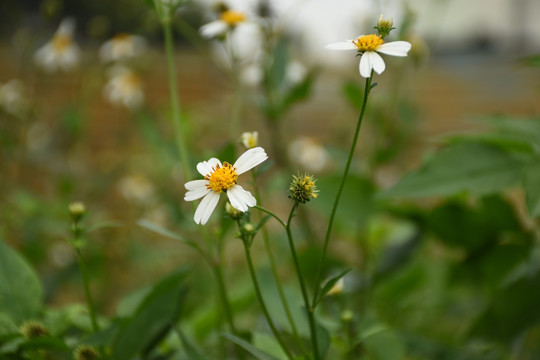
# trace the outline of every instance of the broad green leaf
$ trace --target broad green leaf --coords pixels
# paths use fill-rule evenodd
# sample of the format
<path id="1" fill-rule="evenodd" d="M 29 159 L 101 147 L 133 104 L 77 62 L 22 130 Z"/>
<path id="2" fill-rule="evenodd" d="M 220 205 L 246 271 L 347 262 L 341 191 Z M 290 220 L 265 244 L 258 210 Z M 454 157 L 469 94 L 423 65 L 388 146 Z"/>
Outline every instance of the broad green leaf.
<path id="1" fill-rule="evenodd" d="M 526 201 L 528 210 L 531 217 L 536 217 L 540 215 L 540 160 L 533 163 L 527 165 L 524 171 L 523 186 L 525 190 L 526 196 Z"/>
<path id="2" fill-rule="evenodd" d="M 133 317 L 127 319 L 123 322 L 114 342 L 112 358 L 116 360 L 126 360 L 133 359 L 136 355 L 148 352 L 160 342 L 178 319 L 185 291 L 183 284 L 186 274 L 186 270 L 178 270 L 155 285 L 152 290 L 140 305 Z"/>
<path id="3" fill-rule="evenodd" d="M 0 336 L 8 334 L 18 333 L 19 329 L 12 320 L 11 317 L 6 314 L 2 312 L 0 312 Z"/>
<path id="4" fill-rule="evenodd" d="M 315 306 L 319 303 L 324 296 L 332 289 L 334 285 L 348 273 L 352 269 L 348 269 L 344 271 L 328 280 L 322 288 L 319 296 L 315 301 Z"/>
<path id="5" fill-rule="evenodd" d="M 231 334 L 223 334 L 222 336 L 240 346 L 244 349 L 250 353 L 256 358 L 260 360 L 281 360 L 261 350 L 253 345 L 242 339 L 238 337 Z"/>
<path id="6" fill-rule="evenodd" d="M 43 297 L 43 293 L 42 286 L 39 279 L 36 274 L 26 261 L 15 251 L 0 239 L 0 308 L 4 314 L 10 317 L 15 324 L 20 324 L 26 320 L 34 318 L 42 307 Z"/>
<path id="7" fill-rule="evenodd" d="M 447 147 L 436 154 L 422 168 L 407 175 L 392 188 L 381 193 L 381 198 L 398 197 L 406 197 L 410 198 L 432 196 L 446 196 L 464 192 L 468 192 L 475 195 L 481 195 L 503 190 L 517 183 L 521 176 L 523 164 L 512 156 L 498 148 L 484 144 L 462 143 Z"/>

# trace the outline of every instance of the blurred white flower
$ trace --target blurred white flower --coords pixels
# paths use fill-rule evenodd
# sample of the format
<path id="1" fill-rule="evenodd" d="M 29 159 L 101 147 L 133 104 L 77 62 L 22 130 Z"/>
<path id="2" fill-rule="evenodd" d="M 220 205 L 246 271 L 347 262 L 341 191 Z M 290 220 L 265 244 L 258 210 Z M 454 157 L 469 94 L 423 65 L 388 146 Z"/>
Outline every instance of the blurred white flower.
<path id="1" fill-rule="evenodd" d="M 147 42 L 143 37 L 126 33 L 120 33 L 104 43 L 99 50 L 100 59 L 104 62 L 124 61 L 141 55 L 147 49 Z"/>
<path id="2" fill-rule="evenodd" d="M 344 290 L 344 278 L 340 278 L 332 287 L 327 293 L 326 295 L 331 296 L 341 294 Z"/>
<path id="3" fill-rule="evenodd" d="M 69 18 L 62 21 L 52 39 L 36 51 L 34 58 L 37 65 L 41 67 L 47 72 L 51 73 L 58 70 L 69 71 L 77 67 L 80 60 L 81 52 L 78 46 L 73 39 L 75 27 L 75 21 Z"/>
<path id="4" fill-rule="evenodd" d="M 289 145 L 288 150 L 289 158 L 294 162 L 299 165 L 305 170 L 311 172 L 320 172 L 329 164 L 329 156 L 325 148 L 312 138 L 306 137 L 302 137 L 295 140 Z"/>
<path id="5" fill-rule="evenodd" d="M 293 60 L 287 64 L 286 70 L 286 74 L 285 75 L 288 82 L 292 84 L 296 84 L 300 83 L 306 78 L 307 74 L 307 70 L 305 66 L 301 63 L 297 61 Z"/>
<path id="6" fill-rule="evenodd" d="M 208 38 L 212 38 L 224 35 L 227 31 L 231 31 L 241 24 L 245 23 L 247 19 L 247 14 L 243 12 L 231 10 L 225 10 L 219 15 L 219 19 L 213 21 L 202 26 L 199 31 L 203 37 Z"/>
<path id="7" fill-rule="evenodd" d="M 243 146 L 247 149 L 253 148 L 257 146 L 258 144 L 258 134 L 257 130 L 252 132 L 243 132 L 241 135 L 241 142 Z"/>
<path id="8" fill-rule="evenodd" d="M 118 188 L 121 194 L 126 200 L 143 205 L 151 203 L 155 197 L 155 189 L 152 183 L 144 176 L 139 174 L 131 175 L 122 178 L 118 183 Z"/>
<path id="9" fill-rule="evenodd" d="M 336 50 L 355 50 L 362 55 L 361 56 L 359 67 L 360 75 L 365 78 L 369 78 L 374 70 L 377 74 L 381 74 L 385 69 L 385 64 L 383 59 L 378 53 L 394 56 L 405 57 L 411 48 L 411 43 L 404 41 L 397 41 L 385 43 L 380 35 L 371 34 L 369 35 L 360 35 L 354 40 L 347 40 L 326 45 L 325 49 Z"/>
<path id="10" fill-rule="evenodd" d="M 104 88 L 104 96 L 107 101 L 114 105 L 123 106 L 131 110 L 133 110 L 141 106 L 144 100 L 144 95 L 142 81 L 138 75 L 130 69 L 121 65 L 115 65 L 109 69 L 108 74 L 109 79 Z"/>
<path id="11" fill-rule="evenodd" d="M 243 189 L 237 182 L 238 176 L 250 170 L 254 167 L 265 161 L 268 157 L 264 149 L 260 147 L 256 147 L 248 150 L 241 155 L 233 165 L 226 162 L 222 162 L 215 157 L 197 164 L 197 169 L 199 173 L 205 177 L 204 180 L 195 180 L 187 182 L 185 185 L 187 191 L 184 198 L 185 201 L 193 201 L 202 198 L 194 214 L 195 223 L 205 225 L 217 205 L 221 193 L 225 192 L 231 205 L 239 211 L 246 212 L 249 208 L 256 205 L 256 200 L 251 193 Z"/>
<path id="12" fill-rule="evenodd" d="M 28 100 L 25 96 L 24 86 L 22 82 L 17 79 L 13 79 L 4 84 L 0 84 L 0 107 L 6 112 L 12 115 L 19 117 L 23 117 L 27 111 L 29 106 Z"/>

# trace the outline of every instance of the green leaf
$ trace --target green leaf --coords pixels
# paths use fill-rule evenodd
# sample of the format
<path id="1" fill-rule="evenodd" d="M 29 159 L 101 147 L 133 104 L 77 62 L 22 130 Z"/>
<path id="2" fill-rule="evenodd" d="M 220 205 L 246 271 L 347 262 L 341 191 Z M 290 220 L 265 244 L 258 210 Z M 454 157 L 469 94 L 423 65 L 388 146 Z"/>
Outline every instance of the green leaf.
<path id="1" fill-rule="evenodd" d="M 360 86 L 357 82 L 349 81 L 343 87 L 343 91 L 346 97 L 349 101 L 355 108 L 359 110 L 362 108 L 364 93 L 364 88 Z"/>
<path id="2" fill-rule="evenodd" d="M 181 269 L 170 275 L 156 284 L 152 290 L 138 308 L 134 316 L 124 321 L 116 337 L 113 347 L 113 354 L 112 358 L 116 360 L 129 360 L 142 353 L 146 353 L 156 346 L 167 334 L 178 318 L 183 301 L 185 289 L 182 284 L 186 275 L 186 271 Z"/>
<path id="3" fill-rule="evenodd" d="M 231 334 L 223 334 L 222 336 L 240 346 L 244 349 L 250 353 L 256 358 L 260 360 L 281 360 L 261 350 L 244 340 Z"/>
<path id="4" fill-rule="evenodd" d="M 144 220 L 138 220 L 137 223 L 140 226 L 148 230 L 158 234 L 162 236 L 174 239 L 185 243 L 189 245 L 193 245 L 191 241 L 185 239 L 179 235 L 159 225 L 143 219 Z"/>
<path id="5" fill-rule="evenodd" d="M 396 197 L 407 197 L 446 196 L 464 192 L 468 192 L 475 195 L 487 194 L 502 190 L 515 184 L 519 181 L 523 166 L 521 162 L 499 148 L 483 144 L 467 143 L 461 143 L 445 148 L 433 156 L 431 160 L 420 169 L 407 175 L 391 189 L 382 192 L 379 196 L 383 198 Z"/>
<path id="6" fill-rule="evenodd" d="M 26 320 L 34 318 L 41 309 L 43 300 L 43 293 L 42 286 L 39 279 L 36 274 L 30 266 L 17 252 L 0 240 L 0 308 L 4 314 L 8 315 L 12 319 L 15 324 L 20 324 Z"/>
<path id="7" fill-rule="evenodd" d="M 186 336 L 178 327 L 177 329 L 177 333 L 179 336 L 182 342 L 183 347 L 190 360 L 209 360 L 209 358 L 204 355 L 197 349 L 196 348 Z"/>
<path id="8" fill-rule="evenodd" d="M 57 350 L 67 352 L 71 352 L 71 349 L 66 345 L 62 339 L 48 336 L 39 337 L 27 340 L 23 343 L 19 345 L 19 349 L 23 349 L 27 350 L 32 349 L 40 349 Z"/>
<path id="9" fill-rule="evenodd" d="M 315 301 L 315 306 L 319 303 L 324 296 L 330 291 L 335 284 L 349 272 L 352 270 L 350 269 L 346 269 L 346 270 L 328 280 L 322 288 L 318 297 Z"/>
<path id="10" fill-rule="evenodd" d="M 526 166 L 524 173 L 523 184 L 526 194 L 526 201 L 528 210 L 531 217 L 536 217 L 540 215 L 540 159 L 533 163 Z"/>

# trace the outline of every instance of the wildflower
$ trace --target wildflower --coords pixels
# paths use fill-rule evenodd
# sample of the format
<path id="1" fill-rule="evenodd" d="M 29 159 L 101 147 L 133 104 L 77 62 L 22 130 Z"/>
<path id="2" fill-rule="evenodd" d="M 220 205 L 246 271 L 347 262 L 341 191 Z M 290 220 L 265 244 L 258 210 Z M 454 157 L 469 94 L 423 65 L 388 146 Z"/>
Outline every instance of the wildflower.
<path id="1" fill-rule="evenodd" d="M 374 27 L 378 32 L 380 36 L 384 39 L 387 35 L 388 36 L 391 30 L 395 29 L 393 26 L 393 20 L 391 16 L 388 20 L 385 20 L 383 14 L 381 14 L 378 21 L 377 26 Z"/>
<path id="2" fill-rule="evenodd" d="M 146 40 L 139 36 L 126 33 L 119 33 L 111 39 L 107 41 L 100 47 L 99 54 L 102 61 L 105 62 L 124 61 L 138 56 L 144 52 L 147 46 Z"/>
<path id="3" fill-rule="evenodd" d="M 330 296 L 337 295 L 342 293 L 344 289 L 344 279 L 342 278 L 340 278 L 332 287 L 327 293 L 326 295 Z"/>
<path id="4" fill-rule="evenodd" d="M 47 72 L 51 73 L 59 70 L 70 71 L 78 65 L 80 58 L 80 50 L 78 46 L 73 40 L 75 25 L 75 21 L 69 18 L 62 21 L 58 29 L 51 40 L 36 51 L 34 58 L 35 62 Z"/>
<path id="5" fill-rule="evenodd" d="M 95 360 L 99 359 L 99 354 L 97 350 L 94 347 L 86 345 L 79 345 L 75 350 L 74 354 L 76 360 Z"/>
<path id="6" fill-rule="evenodd" d="M 221 36 L 225 34 L 225 33 L 234 29 L 239 25 L 245 22 L 248 16 L 243 12 L 225 9 L 220 13 L 219 19 L 206 24 L 201 27 L 200 30 L 201 35 L 206 38 L 212 38 Z"/>
<path id="7" fill-rule="evenodd" d="M 289 189 L 290 193 L 289 197 L 295 201 L 295 202 L 304 204 L 309 201 L 313 198 L 317 198 L 319 192 L 315 184 L 315 179 L 311 176 L 306 174 L 304 175 L 299 175 L 297 176 L 293 175 L 293 179 Z"/>
<path id="8" fill-rule="evenodd" d="M 31 339 L 39 337 L 42 337 L 48 334 L 48 332 L 44 325 L 41 322 L 33 320 L 29 320 L 25 322 L 20 326 L 20 330 L 26 339 Z"/>
<path id="9" fill-rule="evenodd" d="M 108 73 L 109 79 L 104 89 L 104 96 L 111 104 L 116 105 L 123 106 L 131 110 L 133 110 L 141 106 L 144 100 L 144 94 L 140 77 L 133 70 L 121 65 L 116 65 L 111 68 Z"/>
<path id="10" fill-rule="evenodd" d="M 265 161 L 268 157 L 264 149 L 260 147 L 256 147 L 248 150 L 241 155 L 233 165 L 214 158 L 201 162 L 197 164 L 197 171 L 206 178 L 203 180 L 194 180 L 185 184 L 186 192 L 184 200 L 191 201 L 201 198 L 203 198 L 195 212 L 194 219 L 197 224 L 205 224 L 214 210 L 222 192 L 226 192 L 228 199 L 233 207 L 242 212 L 246 212 L 248 208 L 256 205 L 256 199 L 247 191 L 237 184 L 238 176 L 248 171 L 254 167 Z"/>
<path id="11" fill-rule="evenodd" d="M 370 34 L 358 36 L 355 40 L 347 40 L 326 45 L 325 49 L 336 50 L 356 50 L 361 56 L 359 67 L 360 76 L 367 78 L 371 76 L 373 70 L 380 75 L 385 69 L 385 64 L 383 59 L 378 53 L 394 56 L 405 57 L 411 48 L 411 43 L 404 41 L 397 41 L 385 43 L 381 35 Z"/>
<path id="12" fill-rule="evenodd" d="M 80 202 L 74 202 L 69 204 L 69 212 L 74 222 L 78 222 L 83 217 L 86 212 L 86 208 L 84 203 Z"/>
<path id="13" fill-rule="evenodd" d="M 4 109 L 8 113 L 15 116 L 19 117 L 23 117 L 27 111 L 29 106 L 27 98 L 25 96 L 25 92 L 23 83 L 17 79 L 13 79 L 4 84 L 0 84 L 0 108 Z"/>
<path id="14" fill-rule="evenodd" d="M 118 183 L 118 189 L 123 197 L 127 200 L 141 205 L 147 205 L 153 202 L 155 198 L 156 193 L 155 188 L 151 181 L 148 178 L 141 174 L 134 174 L 123 177 Z"/>
<path id="15" fill-rule="evenodd" d="M 258 134 L 257 130 L 252 132 L 243 132 L 241 135 L 241 142 L 243 146 L 247 149 L 253 148 L 257 146 L 258 144 Z"/>
<path id="16" fill-rule="evenodd" d="M 313 172 L 321 172 L 329 163 L 329 157 L 328 153 L 324 147 L 314 139 L 307 137 L 302 137 L 293 141 L 288 148 L 288 155 L 294 162 L 302 166 L 305 170 Z"/>

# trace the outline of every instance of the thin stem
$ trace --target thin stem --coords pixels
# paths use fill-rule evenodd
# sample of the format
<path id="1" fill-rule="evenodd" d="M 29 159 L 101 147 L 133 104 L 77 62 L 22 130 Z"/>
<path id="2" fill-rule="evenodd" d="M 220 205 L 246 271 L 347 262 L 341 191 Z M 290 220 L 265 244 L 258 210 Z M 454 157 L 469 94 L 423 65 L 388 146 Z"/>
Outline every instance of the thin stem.
<path id="1" fill-rule="evenodd" d="M 227 293 L 220 264 L 219 263 L 214 263 L 210 264 L 218 285 L 219 297 L 223 307 L 225 314 L 226 319 L 233 334 L 238 335 L 237 331 L 234 324 L 233 317 L 229 301 L 228 300 Z"/>
<path id="2" fill-rule="evenodd" d="M 81 274 L 87 305 L 91 321 L 93 331 L 98 333 L 99 329 L 99 325 L 98 325 L 95 311 L 95 307 L 92 300 L 89 286 L 88 275 L 87 271 L 81 251 L 78 249 L 76 249 L 77 257 Z"/>
<path id="3" fill-rule="evenodd" d="M 360 130 L 366 107 L 369 93 L 370 93 L 373 74 L 372 72 L 371 76 L 366 79 L 362 106 L 357 123 L 353 139 L 344 171 L 332 209 L 324 241 L 315 284 L 314 294 L 312 300 L 312 305 L 314 309 L 317 304 L 317 300 L 321 288 L 320 284 L 321 284 L 328 245 L 333 225 L 334 220 L 339 203 L 346 179 L 347 179 L 355 150 Z"/>
<path id="4" fill-rule="evenodd" d="M 191 179 L 190 163 L 186 143 L 185 132 L 186 128 L 182 122 L 178 93 L 176 85 L 176 69 L 174 61 L 174 45 L 172 29 L 170 20 L 166 20 L 162 22 L 164 35 L 168 72 L 168 77 L 172 115 L 175 134 L 175 139 L 184 174 L 185 180 L 187 181 Z"/>
<path id="5" fill-rule="evenodd" d="M 242 239 L 244 244 L 244 248 L 250 274 L 255 290 L 258 300 L 264 315 L 270 327 L 272 332 L 288 358 L 292 360 L 293 357 L 280 335 L 272 320 L 264 301 L 257 278 L 252 260 L 250 251 L 248 243 L 246 239 Z"/>
<path id="6" fill-rule="evenodd" d="M 280 298 L 289 323 L 294 336 L 299 346 L 304 354 L 306 351 L 305 347 L 302 341 L 295 323 L 287 300 L 279 277 L 275 260 L 270 244 L 268 232 L 265 226 L 263 226 L 262 231 L 264 244 L 268 255 L 273 276 L 274 276 Z M 261 204 L 261 199 L 259 189 L 256 182 L 255 172 L 251 171 L 253 184 L 255 191 L 255 196 L 257 200 L 257 203 Z"/>
<path id="7" fill-rule="evenodd" d="M 301 289 L 302 296 L 304 301 L 305 308 L 308 316 L 308 320 L 310 329 L 311 339 L 313 350 L 315 360 L 320 360 L 316 327 L 314 316 L 314 310 L 311 305 L 310 307 L 309 298 L 307 293 L 307 289 L 301 270 L 293 239 L 291 228 L 291 222 L 294 215 L 294 212 L 298 206 L 298 202 L 295 202 L 291 209 L 287 222 L 286 229 L 288 241 L 290 248 Z"/>
<path id="8" fill-rule="evenodd" d="M 276 214 L 271 211 L 264 208 L 256 205 L 254 208 L 266 213 L 271 216 L 279 222 L 285 229 L 287 226 Z"/>

